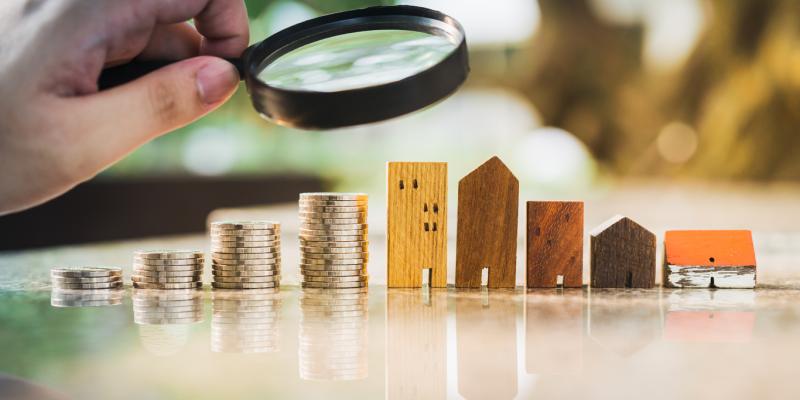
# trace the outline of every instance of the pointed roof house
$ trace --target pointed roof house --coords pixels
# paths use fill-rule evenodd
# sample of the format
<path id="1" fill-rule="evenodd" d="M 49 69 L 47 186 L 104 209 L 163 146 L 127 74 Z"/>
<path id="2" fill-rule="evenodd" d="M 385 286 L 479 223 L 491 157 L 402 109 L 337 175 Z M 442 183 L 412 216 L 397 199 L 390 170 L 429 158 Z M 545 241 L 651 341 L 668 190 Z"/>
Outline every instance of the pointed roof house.
<path id="1" fill-rule="evenodd" d="M 603 223 L 590 233 L 591 251 L 591 286 L 598 288 L 652 288 L 655 284 L 655 253 L 656 239 L 654 234 L 632 220 L 626 217 L 618 215 Z"/>
<path id="2" fill-rule="evenodd" d="M 519 191 L 519 182 L 512 172 L 496 155 L 459 181 L 456 263 L 456 287 L 467 288 L 480 288 L 483 268 L 488 268 L 488 288 L 514 288 L 516 281 L 516 257 Z"/>

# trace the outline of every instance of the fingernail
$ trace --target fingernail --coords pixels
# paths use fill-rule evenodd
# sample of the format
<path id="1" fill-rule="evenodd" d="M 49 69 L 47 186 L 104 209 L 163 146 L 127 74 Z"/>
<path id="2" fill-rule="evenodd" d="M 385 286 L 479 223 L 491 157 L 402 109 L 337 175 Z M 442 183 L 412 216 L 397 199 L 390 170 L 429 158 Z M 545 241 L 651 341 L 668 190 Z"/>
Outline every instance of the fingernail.
<path id="1" fill-rule="evenodd" d="M 196 77 L 199 96 L 204 103 L 211 105 L 223 100 L 228 96 L 233 88 L 239 84 L 239 76 L 237 71 L 233 65 L 225 60 L 217 59 L 208 63 L 199 70 Z"/>

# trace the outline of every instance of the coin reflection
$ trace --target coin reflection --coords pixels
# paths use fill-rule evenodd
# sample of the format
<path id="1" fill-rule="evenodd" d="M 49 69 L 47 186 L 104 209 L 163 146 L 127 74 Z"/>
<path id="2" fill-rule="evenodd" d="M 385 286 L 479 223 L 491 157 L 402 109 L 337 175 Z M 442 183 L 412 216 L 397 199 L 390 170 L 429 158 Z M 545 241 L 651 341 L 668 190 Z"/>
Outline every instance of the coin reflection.
<path id="1" fill-rule="evenodd" d="M 365 379 L 368 375 L 368 296 L 366 288 L 360 289 L 317 289 L 303 288 L 300 298 L 301 314 L 299 332 L 299 372 L 301 379 L 310 380 L 336 381 Z"/>
<path id="2" fill-rule="evenodd" d="M 660 335 L 661 326 L 660 319 L 660 309 L 658 303 L 652 300 L 654 294 L 658 295 L 655 290 L 592 289 L 589 298 L 589 315 L 588 334 L 593 343 L 605 350 L 623 357 L 629 357 L 643 349 L 655 341 Z"/>
<path id="3" fill-rule="evenodd" d="M 389 289 L 387 293 L 387 395 L 388 399 L 406 399 L 410 398 L 433 399 L 445 398 L 447 391 L 447 293 L 446 289 Z"/>
<path id="4" fill-rule="evenodd" d="M 516 333 L 517 312 L 521 309 L 516 301 L 514 292 L 508 291 L 477 292 L 466 292 L 460 293 L 456 300 L 456 327 L 458 370 L 458 391 L 464 398 L 484 398 L 499 399 L 514 398 L 518 392 L 517 363 L 517 344 Z"/>
<path id="5" fill-rule="evenodd" d="M 211 350 L 215 352 L 232 353 L 261 353 L 278 351 L 278 320 L 281 301 L 279 289 L 254 289 L 256 290 L 224 291 L 215 290 L 212 295 L 211 344 Z"/>
<path id="6" fill-rule="evenodd" d="M 735 343 L 744 343 L 750 341 L 755 324 L 755 290 L 732 290 L 692 289 L 690 290 L 676 290 L 665 293 L 667 309 L 664 319 L 664 339 L 668 341 L 681 342 Z"/>
<path id="7" fill-rule="evenodd" d="M 162 290 L 134 289 L 132 297 L 134 321 L 139 327 L 140 338 L 143 345 L 151 354 L 162 355 L 168 355 L 176 353 L 187 343 L 191 324 L 203 321 L 203 305 L 202 290 Z"/>
<path id="8" fill-rule="evenodd" d="M 54 288 L 51 292 L 51 306 L 56 307 L 94 307 L 113 306 L 121 304 L 125 291 L 121 289 L 76 290 L 64 289 L 58 289 Z"/>

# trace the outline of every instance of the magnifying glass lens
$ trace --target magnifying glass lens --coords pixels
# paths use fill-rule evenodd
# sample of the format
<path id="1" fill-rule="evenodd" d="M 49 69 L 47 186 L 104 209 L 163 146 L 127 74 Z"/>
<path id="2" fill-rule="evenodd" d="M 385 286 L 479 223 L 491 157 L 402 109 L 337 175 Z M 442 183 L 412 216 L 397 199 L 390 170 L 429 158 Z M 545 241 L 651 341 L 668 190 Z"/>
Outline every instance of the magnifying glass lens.
<path id="1" fill-rule="evenodd" d="M 458 44 L 445 37 L 416 31 L 389 29 L 348 33 L 331 37 L 308 44 L 287 53 L 268 65 L 259 73 L 258 78 L 266 84 L 283 89 L 325 92 L 333 92 L 368 87 L 398 81 L 415 75 L 437 64 L 454 51 Z"/>

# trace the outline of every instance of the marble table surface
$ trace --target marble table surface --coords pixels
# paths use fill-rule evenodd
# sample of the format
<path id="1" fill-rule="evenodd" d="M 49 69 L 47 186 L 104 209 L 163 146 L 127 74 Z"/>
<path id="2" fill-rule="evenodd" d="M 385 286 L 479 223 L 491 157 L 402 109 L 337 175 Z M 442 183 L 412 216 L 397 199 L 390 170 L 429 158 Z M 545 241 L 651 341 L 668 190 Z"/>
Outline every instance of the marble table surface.
<path id="1" fill-rule="evenodd" d="M 0 253 L 0 398 L 189 398 L 193 399 L 242 398 L 465 398 L 470 399 L 539 398 L 689 398 L 736 399 L 793 397 L 800 346 L 800 233 L 792 228 L 798 213 L 763 221 L 755 216 L 772 215 L 775 207 L 787 207 L 792 196 L 755 199 L 750 203 L 733 205 L 750 211 L 731 213 L 728 220 L 709 211 L 714 227 L 752 227 L 759 261 L 759 287 L 754 290 L 600 290 L 584 289 L 523 290 L 389 289 L 385 288 L 385 247 L 380 205 L 371 205 L 370 289 L 344 310 L 329 296 L 305 292 L 297 286 L 296 208 L 292 205 L 215 212 L 208 219 L 251 217 L 278 219 L 283 222 L 283 283 L 276 293 L 198 291 L 181 303 L 203 316 L 189 323 L 147 323 L 141 320 L 142 305 L 159 294 L 127 288 L 107 304 L 93 307 L 60 307 L 64 300 L 50 290 L 47 271 L 55 265 L 118 265 L 130 276 L 131 251 L 141 248 L 208 248 L 207 238 L 201 234 Z M 661 213 L 640 213 L 640 218 L 662 237 L 664 228 L 696 227 L 698 210 L 665 224 Z M 615 210 L 613 200 L 587 207 L 587 229 Z M 522 266 L 524 246 L 519 248 L 518 266 Z M 639 203 L 626 198 L 628 208 Z M 774 198 L 787 199 L 776 206 Z"/>

